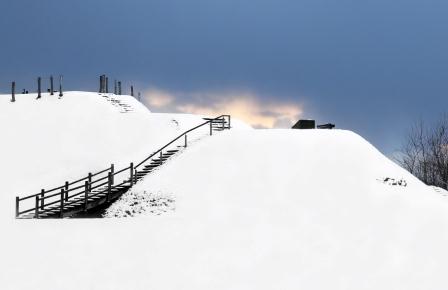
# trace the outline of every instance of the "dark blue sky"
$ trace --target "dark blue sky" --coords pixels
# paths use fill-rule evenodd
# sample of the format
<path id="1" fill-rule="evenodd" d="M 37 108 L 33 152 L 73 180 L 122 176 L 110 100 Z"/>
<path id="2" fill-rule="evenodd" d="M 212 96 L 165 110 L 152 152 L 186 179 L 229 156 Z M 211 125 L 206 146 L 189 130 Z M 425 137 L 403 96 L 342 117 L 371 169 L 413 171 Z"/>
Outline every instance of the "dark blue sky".
<path id="1" fill-rule="evenodd" d="M 335 122 L 338 127 L 351 129 L 361 134 L 388 155 L 399 147 L 409 123 L 420 117 L 433 120 L 448 109 L 448 0 L 240 0 L 95 0 L 91 1 L 31 0 L 0 0 L 0 6 L 0 91 L 8 92 L 10 80 L 16 80 L 20 89 L 33 87 L 36 76 L 62 73 L 65 77 L 66 89 L 97 90 L 97 75 L 104 73 L 135 84 L 141 91 L 154 86 L 169 91 L 186 92 L 247 90 L 255 93 L 262 102 L 296 102 L 303 105 L 304 117 L 315 118 L 322 122 Z M 181 97 L 189 98 L 187 92 Z"/>

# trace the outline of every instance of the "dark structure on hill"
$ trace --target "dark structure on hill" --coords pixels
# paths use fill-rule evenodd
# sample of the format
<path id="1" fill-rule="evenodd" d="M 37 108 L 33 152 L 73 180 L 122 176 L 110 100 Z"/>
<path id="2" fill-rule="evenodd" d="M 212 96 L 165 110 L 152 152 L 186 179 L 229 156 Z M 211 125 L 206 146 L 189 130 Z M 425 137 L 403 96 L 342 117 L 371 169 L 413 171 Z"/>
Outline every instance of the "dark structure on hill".
<path id="1" fill-rule="evenodd" d="M 294 129 L 316 129 L 316 124 L 315 120 L 307 119 L 308 120 L 302 119 L 301 119 L 291 128 Z M 330 123 L 326 123 L 328 124 L 317 125 L 317 129 L 331 129 L 335 128 L 335 124 Z"/>
<path id="2" fill-rule="evenodd" d="M 291 128 L 294 129 L 315 129 L 315 120 L 300 120 Z"/>

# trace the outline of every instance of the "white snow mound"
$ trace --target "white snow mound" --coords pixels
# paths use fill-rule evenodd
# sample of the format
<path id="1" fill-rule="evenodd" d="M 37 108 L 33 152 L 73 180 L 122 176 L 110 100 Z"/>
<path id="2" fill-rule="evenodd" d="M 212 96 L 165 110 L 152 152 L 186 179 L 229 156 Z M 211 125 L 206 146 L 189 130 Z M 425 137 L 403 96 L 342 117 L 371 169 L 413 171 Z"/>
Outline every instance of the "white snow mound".
<path id="1" fill-rule="evenodd" d="M 18 95 L 14 105 L 6 95 L 0 97 L 0 174 L 2 189 L 0 200 L 0 226 L 2 230 L 0 253 L 0 288 L 5 290 L 30 289 L 217 289 L 320 289 L 350 290 L 407 289 L 448 289 L 448 279 L 444 270 L 448 267 L 448 206 L 443 195 L 428 187 L 385 157 L 357 134 L 341 130 L 230 130 L 203 137 L 192 144 L 138 184 L 109 210 L 125 212 L 138 208 L 134 218 L 115 219 L 14 220 L 14 194 L 33 193 L 44 185 L 57 185 L 69 178 L 76 178 L 114 163 L 118 167 L 143 158 L 185 130 L 202 122 L 201 116 L 151 113 L 129 96 L 107 96 L 129 105 L 123 106 L 96 93 L 67 92 L 62 99 L 45 94 L 38 102 L 33 95 Z M 248 128 L 235 121 L 235 127 Z"/>

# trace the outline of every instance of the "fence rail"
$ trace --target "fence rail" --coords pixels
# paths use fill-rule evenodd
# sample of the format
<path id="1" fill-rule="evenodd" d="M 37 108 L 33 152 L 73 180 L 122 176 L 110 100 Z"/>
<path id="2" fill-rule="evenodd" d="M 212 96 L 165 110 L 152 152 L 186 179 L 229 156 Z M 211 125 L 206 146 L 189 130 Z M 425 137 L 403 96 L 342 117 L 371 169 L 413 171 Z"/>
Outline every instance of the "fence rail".
<path id="1" fill-rule="evenodd" d="M 214 130 L 218 129 L 221 130 L 230 129 L 231 115 L 222 115 L 215 118 L 207 118 L 206 121 L 184 132 L 147 157 L 136 165 L 132 161 L 129 166 L 116 171 L 113 164 L 107 168 L 94 173 L 90 173 L 86 176 L 71 182 L 65 182 L 64 185 L 47 190 L 43 189 L 38 193 L 22 197 L 16 196 L 16 205 L 15 212 L 16 218 L 34 212 L 34 218 L 38 218 L 49 212 L 54 212 L 58 211 L 60 217 L 64 217 L 64 210 L 68 209 L 76 204 L 83 203 L 86 211 L 89 200 L 93 200 L 100 195 L 106 193 L 106 199 L 108 203 L 111 198 L 112 191 L 122 188 L 126 186 L 130 189 L 137 181 L 137 177 L 139 173 L 138 168 L 159 155 L 161 160 L 164 151 L 169 153 L 170 146 L 176 143 L 176 141 L 182 140 L 182 147 L 187 147 L 188 143 L 187 135 L 192 132 L 207 125 L 209 126 L 209 134 L 212 135 Z M 26 209 L 21 210 L 21 203 L 34 198 L 33 206 Z M 124 177 L 123 181 L 115 184 L 115 178 L 119 176 Z M 59 204 L 58 208 L 50 207 Z M 82 183 L 79 185 L 75 184 Z"/>

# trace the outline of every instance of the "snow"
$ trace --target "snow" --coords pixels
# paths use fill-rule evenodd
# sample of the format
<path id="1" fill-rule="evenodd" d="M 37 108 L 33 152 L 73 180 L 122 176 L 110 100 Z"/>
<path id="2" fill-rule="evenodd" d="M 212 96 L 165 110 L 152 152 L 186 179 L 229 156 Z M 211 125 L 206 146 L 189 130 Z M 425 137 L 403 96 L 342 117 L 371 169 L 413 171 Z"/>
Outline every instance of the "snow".
<path id="1" fill-rule="evenodd" d="M 240 129 L 220 132 L 211 137 L 202 136 L 138 184 L 110 208 L 110 214 L 137 209 L 131 204 L 139 200 L 137 214 L 132 218 L 41 220 L 15 220 L 13 214 L 14 192 L 34 191 L 47 181 L 56 183 L 95 167 L 99 169 L 113 161 L 126 163 L 149 153 L 160 145 L 201 121 L 200 116 L 149 113 L 130 97 L 122 97 L 123 102 L 129 102 L 135 111 L 124 114 L 97 94 L 73 92 L 65 99 L 29 100 L 28 104 L 19 94 L 17 104 L 10 104 L 5 95 L 0 97 L 0 129 L 2 133 L 0 175 L 7 190 L 2 190 L 0 215 L 2 234 L 0 256 L 0 289 L 310 289 L 446 289 L 448 285 L 445 270 L 448 265 L 448 235 L 444 229 L 448 226 L 448 209 L 446 198 L 418 180 L 384 156 L 365 140 L 353 132 L 341 130 L 251 130 L 235 122 Z M 168 201 L 166 207 L 155 206 L 159 211 L 151 211 L 155 204 Z M 23 171 L 23 175 L 11 174 L 9 168 L 15 166 L 13 172 Z M 38 170 L 28 169 L 26 164 L 39 166 Z M 179 123 L 180 129 L 172 121 L 174 117 Z"/>
<path id="2" fill-rule="evenodd" d="M 116 168 L 126 167 L 131 162 L 140 161 L 184 131 L 203 122 L 202 117 L 185 114 L 151 114 L 144 106 L 131 96 L 115 96 L 111 94 L 102 96 L 97 93 L 79 92 L 65 92 L 61 99 L 56 95 L 43 94 L 41 100 L 36 100 L 36 94 L 17 95 L 15 104 L 10 102 L 10 96 L 0 94 L 0 130 L 2 138 L 0 156 L 2 163 L 0 170 L 0 180 L 8 180 L 1 190 L 9 195 L 25 195 L 36 193 L 43 187 L 54 187 L 64 183 L 67 179 L 73 180 L 86 176 L 88 172 L 94 172 L 109 167 L 113 162 Z M 123 113 L 123 108 L 110 101 L 110 99 L 117 100 L 131 107 L 131 112 Z"/>

